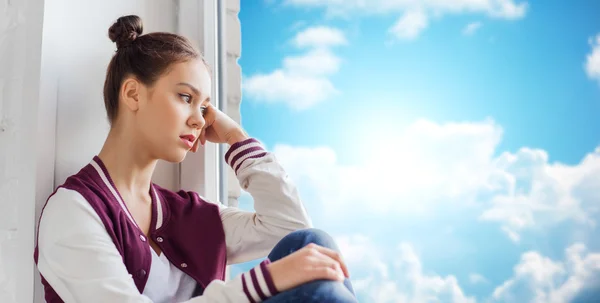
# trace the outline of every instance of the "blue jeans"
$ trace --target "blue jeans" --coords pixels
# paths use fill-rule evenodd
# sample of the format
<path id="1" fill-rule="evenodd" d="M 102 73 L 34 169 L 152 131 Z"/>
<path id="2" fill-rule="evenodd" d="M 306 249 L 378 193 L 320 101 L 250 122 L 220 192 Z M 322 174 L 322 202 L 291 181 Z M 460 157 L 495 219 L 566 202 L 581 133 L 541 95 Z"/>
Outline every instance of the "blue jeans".
<path id="1" fill-rule="evenodd" d="M 327 302 L 336 303 L 357 302 L 351 283 L 348 278 L 342 283 L 338 281 L 326 280 L 317 280 L 301 285 L 297 287 L 280 293 L 264 301 L 266 303 L 295 302 L 309 303 L 312 302 Z M 293 232 L 286 236 L 276 245 L 268 256 L 272 262 L 276 261 L 294 252 L 311 243 L 332 249 L 339 252 L 339 250 L 332 237 L 322 230 L 314 229 L 306 229 Z"/>

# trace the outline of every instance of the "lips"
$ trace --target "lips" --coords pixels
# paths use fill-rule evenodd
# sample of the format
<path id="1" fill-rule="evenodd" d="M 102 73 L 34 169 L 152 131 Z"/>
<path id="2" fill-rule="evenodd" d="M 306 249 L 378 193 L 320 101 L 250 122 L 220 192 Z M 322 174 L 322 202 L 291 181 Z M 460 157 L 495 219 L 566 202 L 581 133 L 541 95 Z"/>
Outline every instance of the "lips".
<path id="1" fill-rule="evenodd" d="M 195 136 L 191 134 L 186 135 L 180 136 L 180 138 L 185 139 L 189 141 L 194 142 L 195 140 Z"/>
<path id="2" fill-rule="evenodd" d="M 193 135 L 190 134 L 186 135 L 180 136 L 181 141 L 189 148 L 192 148 L 194 143 L 196 139 L 197 138 Z"/>

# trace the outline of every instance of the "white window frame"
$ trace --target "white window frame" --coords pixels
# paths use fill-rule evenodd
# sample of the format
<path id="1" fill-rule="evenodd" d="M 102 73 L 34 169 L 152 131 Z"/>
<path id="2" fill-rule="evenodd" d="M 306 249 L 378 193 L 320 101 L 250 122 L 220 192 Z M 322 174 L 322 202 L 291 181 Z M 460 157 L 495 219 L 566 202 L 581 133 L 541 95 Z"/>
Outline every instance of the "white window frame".
<path id="1" fill-rule="evenodd" d="M 179 14 L 178 23 L 179 33 L 187 37 L 198 44 L 212 70 L 212 99 L 216 107 L 225 112 L 226 108 L 225 70 L 224 65 L 225 58 L 224 47 L 223 15 L 224 9 L 222 1 L 214 0 L 197 1 L 193 0 L 180 0 L 179 5 Z M 224 160 L 224 155 L 227 145 L 208 143 L 197 153 L 191 153 L 187 155 L 185 160 L 179 165 L 179 188 L 196 191 L 210 201 L 218 201 L 227 205 L 227 165 Z"/>

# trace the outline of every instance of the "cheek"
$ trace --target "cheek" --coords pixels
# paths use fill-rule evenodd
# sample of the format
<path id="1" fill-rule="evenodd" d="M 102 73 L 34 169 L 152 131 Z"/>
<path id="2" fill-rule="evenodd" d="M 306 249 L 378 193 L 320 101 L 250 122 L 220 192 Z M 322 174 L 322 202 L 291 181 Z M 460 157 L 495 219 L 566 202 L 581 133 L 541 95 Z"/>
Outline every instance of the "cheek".
<path id="1" fill-rule="evenodd" d="M 170 135 L 174 130 L 182 114 L 182 108 L 175 101 L 170 99 L 167 97 L 155 94 L 151 100 L 147 104 L 146 110 L 144 111 L 143 124 L 142 122 L 143 131 L 147 136 L 160 140 L 166 135 Z"/>
<path id="2" fill-rule="evenodd" d="M 157 107 L 157 111 L 155 114 L 155 121 L 157 125 L 161 125 L 164 129 L 161 131 L 169 131 L 185 122 L 186 112 L 186 108 L 184 105 L 178 104 L 172 100 L 166 100 L 160 105 L 162 106 Z"/>

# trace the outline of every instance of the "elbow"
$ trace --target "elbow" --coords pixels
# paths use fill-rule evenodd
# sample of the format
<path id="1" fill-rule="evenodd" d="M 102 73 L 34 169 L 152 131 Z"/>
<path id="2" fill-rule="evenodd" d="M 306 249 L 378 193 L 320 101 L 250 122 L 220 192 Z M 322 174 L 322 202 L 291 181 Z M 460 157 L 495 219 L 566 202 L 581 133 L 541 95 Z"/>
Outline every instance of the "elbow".
<path id="1" fill-rule="evenodd" d="M 312 222 L 309 217 L 304 216 L 306 217 L 295 218 L 291 220 L 289 219 L 284 222 L 281 222 L 278 229 L 279 229 L 282 234 L 280 235 L 286 235 L 292 232 L 298 231 L 301 230 L 313 228 L 313 226 Z"/>
<path id="2" fill-rule="evenodd" d="M 304 229 L 308 229 L 313 228 L 313 224 L 311 219 L 307 216 L 306 215 L 301 218 L 294 224 L 295 228 L 291 231 L 301 230 Z"/>
<path id="3" fill-rule="evenodd" d="M 302 228 L 300 229 L 307 229 L 312 228 L 314 227 L 312 221 L 309 217 L 305 217 L 307 218 L 302 222 Z"/>

